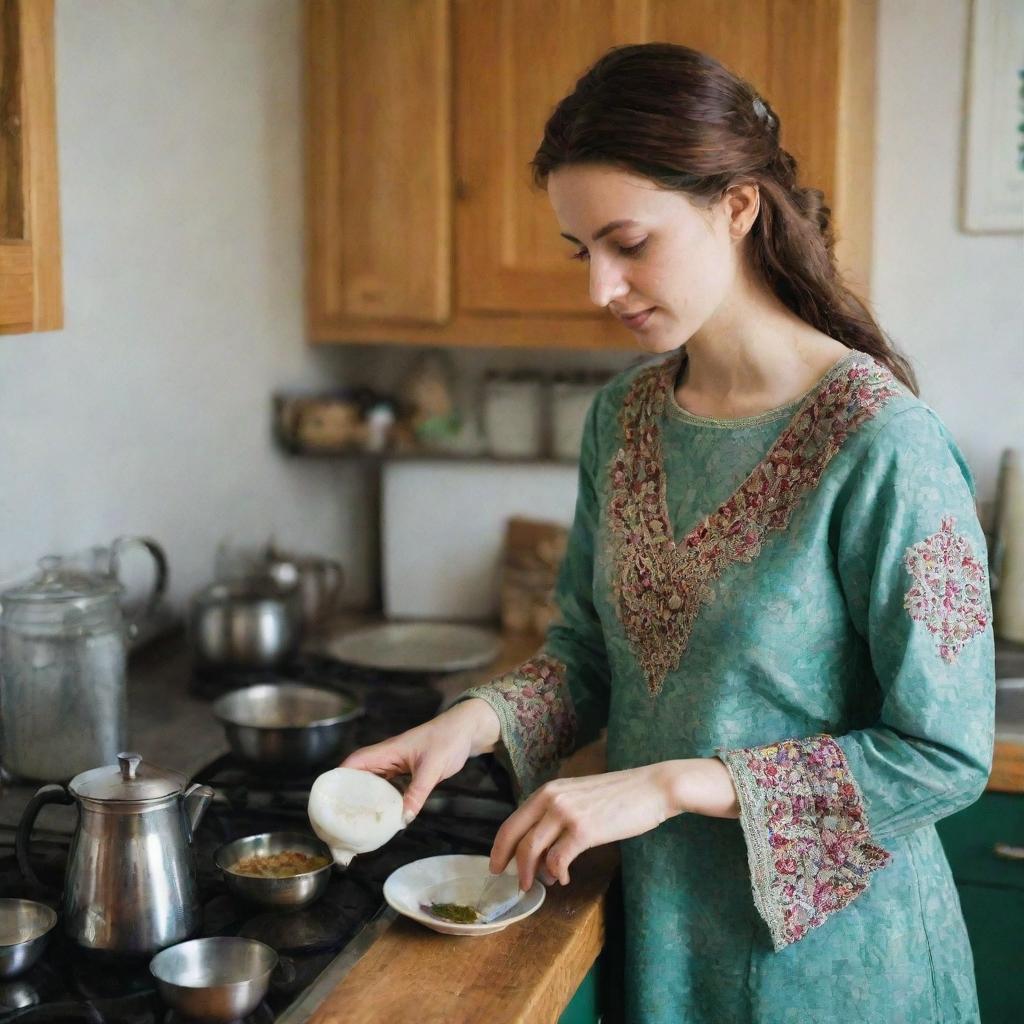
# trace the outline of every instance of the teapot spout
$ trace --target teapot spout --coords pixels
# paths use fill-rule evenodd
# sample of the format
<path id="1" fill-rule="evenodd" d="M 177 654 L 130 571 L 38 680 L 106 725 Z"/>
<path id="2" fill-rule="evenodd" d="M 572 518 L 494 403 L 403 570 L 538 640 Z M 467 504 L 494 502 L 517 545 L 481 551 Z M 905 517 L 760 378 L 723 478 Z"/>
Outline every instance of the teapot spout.
<path id="1" fill-rule="evenodd" d="M 195 831 L 198 827 L 214 795 L 213 789 L 209 786 L 194 784 L 184 793 L 184 808 L 189 830 L 188 839 L 191 843 Z"/>

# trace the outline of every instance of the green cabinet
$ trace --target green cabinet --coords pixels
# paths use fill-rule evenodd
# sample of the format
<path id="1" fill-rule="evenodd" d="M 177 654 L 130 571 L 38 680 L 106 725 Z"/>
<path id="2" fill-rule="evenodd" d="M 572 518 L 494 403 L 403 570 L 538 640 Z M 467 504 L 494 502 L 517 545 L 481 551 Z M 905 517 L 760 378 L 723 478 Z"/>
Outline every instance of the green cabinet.
<path id="1" fill-rule="evenodd" d="M 572 999 L 559 1018 L 559 1024 L 601 1024 L 602 1019 L 599 1007 L 598 980 L 598 966 L 596 962 L 584 978 Z"/>
<path id="2" fill-rule="evenodd" d="M 1024 848 L 1024 795 L 987 792 L 969 808 L 939 822 L 936 827 L 942 841 L 955 878 L 974 957 L 982 1024 L 1019 1024 L 1024 1018 L 1024 861 L 1010 860 L 997 856 L 993 850 L 998 842 Z"/>

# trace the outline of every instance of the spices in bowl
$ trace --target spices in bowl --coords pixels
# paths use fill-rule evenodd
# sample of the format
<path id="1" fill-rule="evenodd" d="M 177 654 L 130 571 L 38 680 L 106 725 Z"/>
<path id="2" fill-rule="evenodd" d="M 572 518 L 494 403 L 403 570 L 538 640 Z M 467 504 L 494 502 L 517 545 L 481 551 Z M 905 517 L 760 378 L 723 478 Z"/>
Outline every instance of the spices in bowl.
<path id="1" fill-rule="evenodd" d="M 265 878 L 287 878 L 317 870 L 331 863 L 330 857 L 310 854 L 295 850 L 287 850 L 278 853 L 263 855 L 251 855 L 240 860 L 228 869 L 237 874 Z"/>
<path id="2" fill-rule="evenodd" d="M 334 869 L 329 847 L 313 835 L 296 832 L 280 832 L 255 835 L 234 840 L 216 851 L 214 861 L 229 892 L 244 899 L 266 906 L 295 908 L 311 903 L 325 893 Z"/>

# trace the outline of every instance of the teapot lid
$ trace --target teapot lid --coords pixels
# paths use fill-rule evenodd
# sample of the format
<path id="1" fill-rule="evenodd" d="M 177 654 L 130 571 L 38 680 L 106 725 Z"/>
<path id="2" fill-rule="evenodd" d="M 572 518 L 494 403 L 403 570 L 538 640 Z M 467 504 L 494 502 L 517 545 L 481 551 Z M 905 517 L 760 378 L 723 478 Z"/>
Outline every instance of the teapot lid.
<path id="1" fill-rule="evenodd" d="M 74 601 L 80 604 L 96 599 L 108 599 L 119 594 L 122 588 L 119 582 L 111 577 L 87 574 L 65 567 L 58 556 L 47 556 L 39 560 L 40 572 L 29 581 L 5 591 L 1 595 L 5 603 L 14 601 L 35 602 L 57 602 Z"/>
<path id="2" fill-rule="evenodd" d="M 181 773 L 144 762 L 140 754 L 133 752 L 118 753 L 118 764 L 105 766 L 89 770 L 74 777 L 69 785 L 70 791 L 77 797 L 99 801 L 134 802 L 157 800 L 183 792 L 187 780 Z"/>

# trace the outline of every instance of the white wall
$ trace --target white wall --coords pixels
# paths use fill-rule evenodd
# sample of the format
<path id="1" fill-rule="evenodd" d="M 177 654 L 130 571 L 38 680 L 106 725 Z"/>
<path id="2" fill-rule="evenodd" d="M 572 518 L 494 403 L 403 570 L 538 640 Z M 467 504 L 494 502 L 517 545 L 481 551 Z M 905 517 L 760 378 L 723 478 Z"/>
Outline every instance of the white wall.
<path id="1" fill-rule="evenodd" d="M 127 532 L 150 532 L 168 545 L 177 600 L 208 578 L 216 542 L 225 535 L 257 541 L 272 529 L 284 543 L 340 556 L 350 570 L 349 603 L 370 601 L 375 585 L 375 513 L 368 476 L 344 463 L 291 461 L 275 452 L 269 438 L 268 397 L 274 388 L 395 380 L 413 351 L 345 348 L 310 350 L 304 344 L 301 281 L 301 122 L 298 0 L 57 0 L 58 128 L 63 231 L 66 328 L 61 332 L 0 338 L 0 580 L 16 575 L 47 551 L 73 551 Z M 945 417 L 976 472 L 981 498 L 991 496 L 999 451 L 1008 444 L 1024 445 L 1022 237 L 965 236 L 957 228 L 960 138 L 968 0 L 881 0 L 874 299 L 882 324 L 916 362 L 925 398 Z M 455 365 L 471 377 L 488 365 L 622 365 L 629 356 L 507 352 L 456 352 Z"/>
<path id="2" fill-rule="evenodd" d="M 274 450 L 269 438 L 269 394 L 274 388 L 322 383 L 345 377 L 345 353 L 335 350 L 312 352 L 304 344 L 301 286 L 300 5 L 289 0 L 105 0 L 102 4 L 59 0 L 56 6 L 57 90 L 66 326 L 62 331 L 0 339 L 0 580 L 14 576 L 48 551 L 76 551 L 124 532 L 149 532 L 167 545 L 176 600 L 211 575 L 214 547 L 224 535 L 257 542 L 273 530 L 284 544 L 340 556 L 350 569 L 349 600 L 361 604 L 370 593 L 369 562 L 351 551 L 355 541 L 365 546 L 371 532 L 362 473 L 340 463 L 291 461 Z"/>
<path id="3" fill-rule="evenodd" d="M 940 414 L 958 441 L 976 476 L 979 498 L 992 498 L 1000 453 L 1005 446 L 1024 447 L 1024 238 L 1020 235 L 966 235 L 959 230 L 961 146 L 969 16 L 968 0 L 882 0 L 880 12 L 875 234 L 872 287 L 875 310 L 882 325 L 909 356 L 917 369 L 922 397 Z"/>

